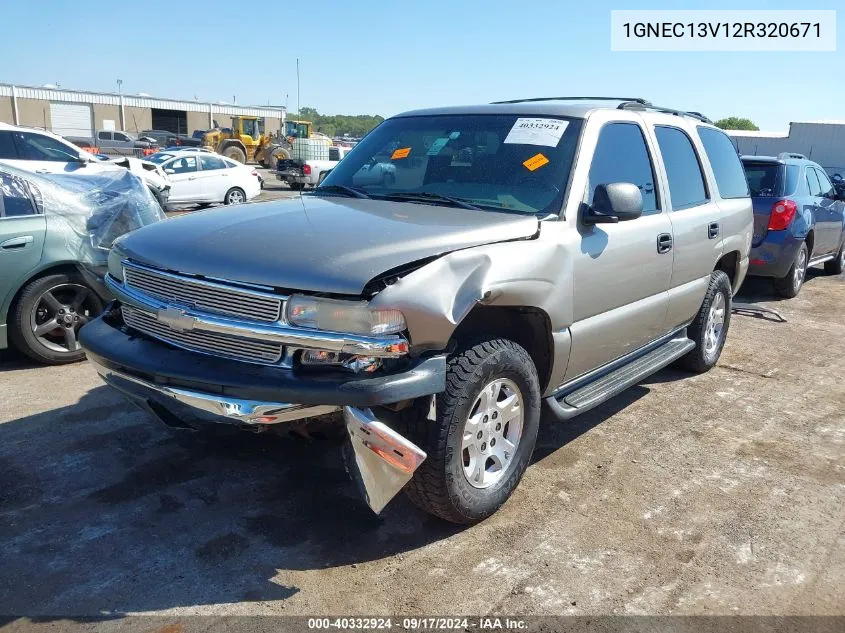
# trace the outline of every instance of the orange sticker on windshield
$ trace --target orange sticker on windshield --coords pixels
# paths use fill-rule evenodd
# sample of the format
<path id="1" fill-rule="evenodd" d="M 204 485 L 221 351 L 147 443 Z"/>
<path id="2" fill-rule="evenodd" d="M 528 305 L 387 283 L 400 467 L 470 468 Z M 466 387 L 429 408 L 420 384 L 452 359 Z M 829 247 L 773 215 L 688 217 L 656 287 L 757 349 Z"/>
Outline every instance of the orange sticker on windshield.
<path id="1" fill-rule="evenodd" d="M 403 159 L 407 157 L 410 153 L 411 149 L 409 146 L 405 148 L 399 148 L 394 151 L 391 156 L 391 160 Z"/>
<path id="2" fill-rule="evenodd" d="M 529 171 L 533 171 L 549 163 L 549 159 L 540 152 L 523 162 L 523 164 Z"/>

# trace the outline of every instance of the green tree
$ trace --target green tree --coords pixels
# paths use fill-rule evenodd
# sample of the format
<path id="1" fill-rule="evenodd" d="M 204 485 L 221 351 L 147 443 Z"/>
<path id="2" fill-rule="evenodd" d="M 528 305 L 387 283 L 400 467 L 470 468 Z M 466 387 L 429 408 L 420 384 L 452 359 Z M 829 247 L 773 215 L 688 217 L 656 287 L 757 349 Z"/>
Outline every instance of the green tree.
<path id="1" fill-rule="evenodd" d="M 759 127 L 754 122 L 747 118 L 735 117 L 732 116 L 718 120 L 715 124 L 718 127 L 725 130 L 743 130 L 758 131 Z"/>
<path id="2" fill-rule="evenodd" d="M 355 137 L 361 137 L 385 119 L 379 115 L 322 115 L 313 107 L 302 107 L 298 114 L 288 113 L 288 119 L 309 120 L 313 122 L 315 131 L 331 136 L 338 136 L 346 134 Z"/>

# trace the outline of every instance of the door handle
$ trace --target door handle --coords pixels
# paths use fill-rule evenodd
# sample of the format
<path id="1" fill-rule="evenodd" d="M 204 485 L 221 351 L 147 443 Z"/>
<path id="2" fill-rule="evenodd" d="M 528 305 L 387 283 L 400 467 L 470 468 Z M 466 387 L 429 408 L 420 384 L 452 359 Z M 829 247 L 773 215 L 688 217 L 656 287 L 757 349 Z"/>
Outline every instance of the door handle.
<path id="1" fill-rule="evenodd" d="M 46 169 L 38 169 L 34 172 L 40 174 L 46 174 L 50 172 Z"/>
<path id="2" fill-rule="evenodd" d="M 673 238 L 671 234 L 666 233 L 662 233 L 657 236 L 657 252 L 661 254 L 667 253 L 672 250 L 673 242 Z"/>
<path id="3" fill-rule="evenodd" d="M 31 235 L 25 235 L 8 239 L 0 243 L 0 249 L 7 250 L 19 250 L 25 248 L 34 241 L 34 237 Z"/>
<path id="4" fill-rule="evenodd" d="M 189 177 L 188 179 L 189 181 L 194 180 L 197 178 L 195 177 L 191 176 L 193 177 Z"/>
<path id="5" fill-rule="evenodd" d="M 711 222 L 708 226 L 708 235 L 709 239 L 715 239 L 719 234 L 720 230 L 720 226 L 718 222 Z"/>

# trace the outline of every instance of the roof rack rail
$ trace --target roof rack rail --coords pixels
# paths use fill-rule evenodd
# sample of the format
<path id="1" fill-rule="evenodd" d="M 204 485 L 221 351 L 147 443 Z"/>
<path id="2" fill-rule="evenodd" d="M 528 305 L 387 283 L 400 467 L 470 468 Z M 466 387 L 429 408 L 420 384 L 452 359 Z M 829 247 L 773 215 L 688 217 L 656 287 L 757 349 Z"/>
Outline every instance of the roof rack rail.
<path id="1" fill-rule="evenodd" d="M 782 152 L 777 155 L 777 158 L 780 160 L 792 158 L 795 159 L 802 159 L 806 160 L 808 158 L 804 155 L 799 153 L 786 152 Z"/>
<path id="2" fill-rule="evenodd" d="M 709 118 L 699 112 L 691 111 L 685 111 L 649 104 L 645 105 L 636 103 L 627 102 L 619 104 L 618 109 L 639 109 L 671 114 L 678 116 L 688 116 L 712 125 L 714 123 Z"/>
<path id="3" fill-rule="evenodd" d="M 618 97 L 613 97 L 601 96 L 597 97 L 581 96 L 571 96 L 569 97 L 539 97 L 519 99 L 491 102 L 491 104 L 512 104 L 528 102 L 555 101 L 603 101 L 607 100 L 612 101 L 633 102 L 645 106 L 651 106 L 650 102 L 642 98 Z"/>

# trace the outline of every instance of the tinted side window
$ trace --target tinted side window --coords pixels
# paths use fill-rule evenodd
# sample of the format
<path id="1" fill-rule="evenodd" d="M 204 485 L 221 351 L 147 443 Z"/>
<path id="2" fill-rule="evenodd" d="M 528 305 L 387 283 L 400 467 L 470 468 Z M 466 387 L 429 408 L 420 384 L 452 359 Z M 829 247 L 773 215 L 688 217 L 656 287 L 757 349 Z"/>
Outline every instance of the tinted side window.
<path id="1" fill-rule="evenodd" d="M 833 187 L 831 182 L 827 176 L 826 172 L 818 169 L 815 169 L 820 184 L 821 190 L 822 195 L 828 195 L 833 193 Z"/>
<path id="2" fill-rule="evenodd" d="M 708 159 L 713 170 L 719 193 L 722 198 L 737 198 L 749 195 L 745 174 L 738 155 L 729 137 L 718 129 L 700 126 L 697 129 Z"/>
<path id="3" fill-rule="evenodd" d="M 16 159 L 18 158 L 11 132 L 9 131 L 0 131 L 0 159 Z"/>
<path id="4" fill-rule="evenodd" d="M 818 178 L 814 169 L 808 166 L 805 171 L 805 176 L 807 180 L 809 195 L 814 196 L 820 196 L 822 191 L 820 183 Z"/>
<path id="5" fill-rule="evenodd" d="M 699 162 L 691 141 L 687 135 L 680 129 L 662 126 L 656 126 L 655 131 L 666 171 L 673 211 L 700 205 L 708 200 Z"/>
<path id="6" fill-rule="evenodd" d="M 27 132 L 18 132 L 13 134 L 19 157 L 24 160 L 47 161 L 65 162 L 78 159 L 79 155 L 77 151 L 51 137 Z"/>
<path id="7" fill-rule="evenodd" d="M 200 155 L 200 161 L 202 170 L 218 170 L 227 168 L 226 164 L 220 159 L 214 156 L 208 155 Z"/>
<path id="8" fill-rule="evenodd" d="M 604 126 L 599 135 L 589 174 L 588 204 L 592 204 L 595 189 L 597 185 L 624 182 L 636 184 L 643 196 L 643 214 L 655 212 L 658 208 L 655 191 L 653 167 L 641 128 L 635 123 L 611 123 Z"/>
<path id="9" fill-rule="evenodd" d="M 0 173 L 0 217 L 12 217 L 30 215 L 35 214 L 35 209 L 29 194 L 27 186 L 25 182 L 19 178 L 13 177 L 8 174 L 4 174 Z"/>
<path id="10" fill-rule="evenodd" d="M 109 132 L 100 131 L 99 133 L 98 131 L 98 139 L 101 140 L 111 140 L 111 133 Z"/>

